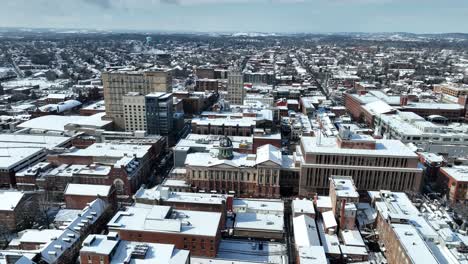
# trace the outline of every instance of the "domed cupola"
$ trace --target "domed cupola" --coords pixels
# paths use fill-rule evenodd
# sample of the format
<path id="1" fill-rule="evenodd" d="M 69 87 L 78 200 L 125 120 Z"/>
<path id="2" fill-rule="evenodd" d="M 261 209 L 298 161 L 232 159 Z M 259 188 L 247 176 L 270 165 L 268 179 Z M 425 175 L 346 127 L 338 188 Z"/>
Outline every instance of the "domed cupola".
<path id="1" fill-rule="evenodd" d="M 233 159 L 233 145 L 231 140 L 229 137 L 225 136 L 220 139 L 219 146 L 218 159 Z"/>

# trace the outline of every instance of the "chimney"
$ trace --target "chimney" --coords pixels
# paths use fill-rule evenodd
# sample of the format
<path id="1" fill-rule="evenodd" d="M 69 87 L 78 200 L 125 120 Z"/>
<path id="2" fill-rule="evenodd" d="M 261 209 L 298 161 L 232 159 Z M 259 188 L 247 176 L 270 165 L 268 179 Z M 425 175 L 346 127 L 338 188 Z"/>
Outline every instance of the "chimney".
<path id="1" fill-rule="evenodd" d="M 406 94 L 402 94 L 400 97 L 400 106 L 406 106 L 408 103 L 408 96 Z"/>
<path id="2" fill-rule="evenodd" d="M 226 208 L 229 213 L 229 211 L 232 212 L 233 210 L 233 198 L 235 198 L 231 195 L 228 195 L 226 201 L 226 207 L 228 208 Z"/>
<path id="3" fill-rule="evenodd" d="M 342 199 L 341 201 L 340 216 L 340 227 L 342 230 L 345 226 L 345 213 L 346 199 Z"/>
<path id="4" fill-rule="evenodd" d="M 462 96 L 459 96 L 458 100 L 458 104 L 463 105 L 461 106 L 465 106 L 465 108 L 467 108 L 468 102 L 468 97 L 466 94 L 465 96 L 461 95 Z"/>
<path id="5" fill-rule="evenodd" d="M 318 197 L 316 193 L 313 198 L 314 204 L 317 205 Z"/>

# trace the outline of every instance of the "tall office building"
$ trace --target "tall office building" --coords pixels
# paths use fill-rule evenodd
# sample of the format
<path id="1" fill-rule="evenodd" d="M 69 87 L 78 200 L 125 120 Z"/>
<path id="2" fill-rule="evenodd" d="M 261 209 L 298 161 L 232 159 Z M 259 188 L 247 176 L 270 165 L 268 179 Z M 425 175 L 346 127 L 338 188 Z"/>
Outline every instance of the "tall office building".
<path id="1" fill-rule="evenodd" d="M 139 93 L 135 92 L 131 92 L 123 96 L 124 117 L 125 125 L 125 131 L 129 132 L 138 131 L 147 131 L 146 124 L 146 115 L 145 96 Z"/>
<path id="2" fill-rule="evenodd" d="M 167 136 L 172 134 L 173 130 L 173 93 L 150 93 L 145 98 L 146 110 L 146 114 L 147 130 L 148 134 L 154 134 Z"/>
<path id="3" fill-rule="evenodd" d="M 138 130 L 146 132 L 151 135 L 160 135 L 167 136 L 172 134 L 173 126 L 173 97 L 172 93 L 156 92 L 158 93 L 151 93 L 145 96 L 135 92 L 131 92 L 123 96 L 124 117 L 125 129 L 126 131 L 131 132 Z"/>
<path id="4" fill-rule="evenodd" d="M 336 175 L 351 176 L 356 186 L 359 191 L 384 189 L 388 190 L 409 192 L 418 191 L 421 185 L 422 171 L 418 166 L 418 156 L 399 140 L 374 139 L 367 135 L 356 134 L 347 127 L 342 127 L 337 138 L 320 136 L 314 137 L 302 137 L 300 145 L 295 154 L 295 158 L 300 164 L 299 194 L 305 196 L 317 193 L 326 193 L 329 189 L 329 178 Z"/>
<path id="5" fill-rule="evenodd" d="M 227 94 L 226 99 L 227 100 L 232 104 L 230 105 L 241 105 L 243 104 L 244 96 L 244 91 L 243 74 L 240 68 L 238 67 L 231 67 L 228 74 Z"/>
<path id="6" fill-rule="evenodd" d="M 123 96 L 131 92 L 136 92 L 144 95 L 155 92 L 171 92 L 172 88 L 172 75 L 170 70 L 156 69 L 151 69 L 142 71 L 138 71 L 125 69 L 119 69 L 115 70 L 111 70 L 103 73 L 102 78 L 104 89 L 104 94 L 106 110 L 106 115 L 113 120 L 117 129 L 124 129 L 125 127 L 124 109 L 123 102 Z"/>

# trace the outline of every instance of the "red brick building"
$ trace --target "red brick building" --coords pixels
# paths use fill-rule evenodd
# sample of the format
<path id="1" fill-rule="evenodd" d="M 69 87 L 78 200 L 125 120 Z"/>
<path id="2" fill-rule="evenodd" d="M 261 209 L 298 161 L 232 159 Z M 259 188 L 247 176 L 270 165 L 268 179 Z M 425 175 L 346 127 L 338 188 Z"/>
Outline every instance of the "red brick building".
<path id="1" fill-rule="evenodd" d="M 34 207 L 34 197 L 18 191 L 0 191 L 0 225 L 4 227 L 10 231 L 15 231 L 21 227 L 23 222 L 24 217 L 33 215 L 33 210 L 38 207 Z"/>
<path id="2" fill-rule="evenodd" d="M 234 153 L 231 140 L 227 138 L 221 141 L 217 157 L 211 153 L 191 153 L 187 155 L 185 162 L 185 166 L 187 170 L 186 178 L 189 183 L 201 190 L 210 191 L 216 191 L 222 193 L 231 193 L 242 196 L 257 197 L 265 197 L 276 198 L 280 197 L 280 189 L 279 182 L 283 156 L 280 150 L 274 146 L 270 145 L 264 145 L 258 148 L 256 154 L 250 154 Z"/>
<path id="3" fill-rule="evenodd" d="M 190 264 L 190 251 L 177 249 L 172 245 L 167 244 L 143 243 L 121 240 L 117 233 L 112 232 L 107 235 L 89 235 L 83 242 L 83 246 L 80 251 L 80 259 L 81 263 L 96 264 L 125 263 L 138 263 L 138 261 L 149 263 L 171 263 Z"/>
<path id="4" fill-rule="evenodd" d="M 444 167 L 440 168 L 439 173 L 439 180 L 441 187 L 442 185 L 445 192 L 446 192 L 451 203 L 463 202 L 468 200 L 468 166 L 454 166 L 452 167 Z"/>
<path id="5" fill-rule="evenodd" d="M 181 210 L 176 210 L 169 206 L 150 206 L 137 204 L 136 206 L 129 207 L 124 211 L 119 211 L 108 224 L 109 231 L 114 231 L 118 233 L 120 238 L 124 240 L 140 242 L 155 243 L 174 244 L 177 249 L 188 250 L 195 256 L 215 257 L 217 252 L 221 237 L 221 213 Z"/>
<path id="6" fill-rule="evenodd" d="M 116 208 L 116 191 L 114 185 L 106 185 L 84 184 L 75 184 L 71 183 L 67 185 L 64 194 L 65 203 L 67 209 L 83 209 L 90 203 L 96 199 L 99 198 Z"/>
<path id="7" fill-rule="evenodd" d="M 208 91 L 218 91 L 219 83 L 220 82 L 216 79 L 199 79 L 196 81 L 195 90 L 196 91 L 203 91 L 201 92 Z"/>

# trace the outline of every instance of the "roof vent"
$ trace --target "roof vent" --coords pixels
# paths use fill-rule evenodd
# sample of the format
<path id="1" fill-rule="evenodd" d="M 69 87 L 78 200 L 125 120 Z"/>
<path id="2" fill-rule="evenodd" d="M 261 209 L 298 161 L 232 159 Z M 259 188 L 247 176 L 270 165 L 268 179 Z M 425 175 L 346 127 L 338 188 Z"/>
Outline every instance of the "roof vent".
<path id="1" fill-rule="evenodd" d="M 149 246 L 146 244 L 140 244 L 135 246 L 131 254 L 132 258 L 137 259 L 144 259 L 149 249 Z"/>

